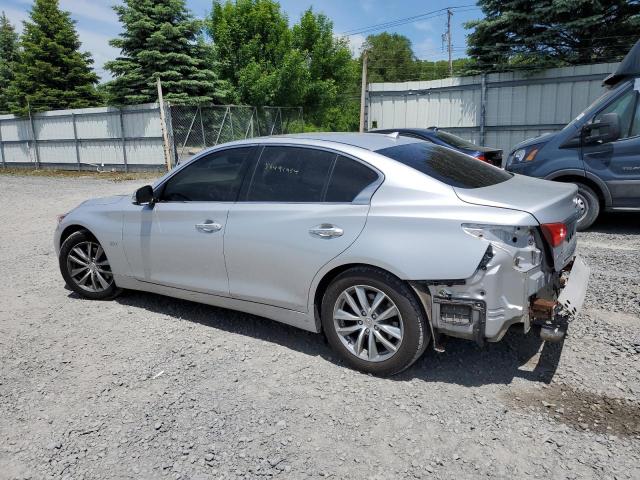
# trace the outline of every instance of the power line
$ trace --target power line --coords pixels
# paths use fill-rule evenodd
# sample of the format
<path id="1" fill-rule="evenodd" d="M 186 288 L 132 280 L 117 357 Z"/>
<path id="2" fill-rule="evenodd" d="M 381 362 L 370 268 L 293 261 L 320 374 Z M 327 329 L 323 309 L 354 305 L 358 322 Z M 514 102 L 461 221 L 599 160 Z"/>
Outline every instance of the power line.
<path id="1" fill-rule="evenodd" d="M 350 36 L 393 27 L 415 22 L 418 21 L 445 15 L 447 14 L 447 10 L 455 10 L 466 11 L 480 8 L 472 4 L 464 5 L 451 7 L 447 7 L 407 17 L 397 19 L 386 22 L 348 30 L 340 34 L 342 36 Z"/>

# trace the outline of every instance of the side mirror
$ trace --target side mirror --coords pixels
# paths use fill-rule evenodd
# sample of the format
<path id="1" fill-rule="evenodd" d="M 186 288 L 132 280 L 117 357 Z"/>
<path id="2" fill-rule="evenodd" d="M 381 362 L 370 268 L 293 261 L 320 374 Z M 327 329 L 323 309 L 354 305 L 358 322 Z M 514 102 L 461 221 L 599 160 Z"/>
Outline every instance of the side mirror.
<path id="1" fill-rule="evenodd" d="M 137 190 L 134 194 L 134 199 L 133 203 L 137 205 L 146 205 L 144 204 L 153 205 L 155 202 L 155 200 L 153 188 L 149 185 L 145 185 Z"/>
<path id="2" fill-rule="evenodd" d="M 603 115 L 599 121 L 584 125 L 582 130 L 583 142 L 587 144 L 600 143 L 606 143 L 619 139 L 621 134 L 620 118 L 617 113 L 608 113 Z"/>

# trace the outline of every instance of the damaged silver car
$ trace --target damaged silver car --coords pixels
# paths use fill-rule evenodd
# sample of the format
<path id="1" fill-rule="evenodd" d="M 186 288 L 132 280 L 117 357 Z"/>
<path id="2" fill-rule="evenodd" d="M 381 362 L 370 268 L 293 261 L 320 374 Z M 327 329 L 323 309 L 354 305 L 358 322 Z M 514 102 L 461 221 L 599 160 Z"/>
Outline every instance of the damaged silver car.
<path id="1" fill-rule="evenodd" d="M 511 325 L 521 324 L 526 331 L 538 324 L 544 340 L 561 340 L 571 319 L 579 315 L 590 270 L 576 254 L 576 186 L 515 175 L 445 147 L 396 135 L 335 133 L 296 135 L 245 140 L 210 148 L 132 195 L 89 200 L 60 218 L 54 237 L 62 276 L 69 287 L 85 299 L 112 299 L 124 289 L 141 290 L 256 314 L 324 335 L 338 354 L 353 368 L 379 375 L 397 374 L 415 362 L 430 344 L 442 351 L 442 336 L 456 336 L 481 344 L 499 341 Z"/>

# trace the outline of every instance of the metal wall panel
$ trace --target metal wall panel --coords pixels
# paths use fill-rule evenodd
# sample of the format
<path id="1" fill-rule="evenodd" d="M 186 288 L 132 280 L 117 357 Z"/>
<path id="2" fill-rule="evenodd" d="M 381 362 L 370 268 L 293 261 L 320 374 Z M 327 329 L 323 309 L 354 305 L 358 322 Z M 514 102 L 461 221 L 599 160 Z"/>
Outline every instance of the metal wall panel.
<path id="1" fill-rule="evenodd" d="M 486 92 L 484 129 L 485 133 L 484 144 L 504 149 L 506 156 L 514 145 L 525 139 L 559 129 L 574 118 L 604 92 L 600 82 L 609 73 L 615 70 L 617 64 L 611 63 L 549 69 L 537 72 L 507 72 L 486 74 Z M 481 142 L 482 107 L 481 76 L 468 76 L 429 81 L 394 83 L 374 83 L 369 85 L 367 120 L 368 128 L 382 128 L 425 127 L 435 126 L 446 129 L 476 143 Z"/>
<path id="2" fill-rule="evenodd" d="M 109 107 L 53 111 L 33 114 L 31 118 L 18 118 L 11 115 L 0 115 L 0 140 L 5 164 L 22 163 L 45 164 L 67 165 L 76 168 L 106 165 L 127 169 L 129 165 L 140 165 L 159 166 L 165 163 L 158 104 L 146 104 L 127 107 L 121 109 Z"/>

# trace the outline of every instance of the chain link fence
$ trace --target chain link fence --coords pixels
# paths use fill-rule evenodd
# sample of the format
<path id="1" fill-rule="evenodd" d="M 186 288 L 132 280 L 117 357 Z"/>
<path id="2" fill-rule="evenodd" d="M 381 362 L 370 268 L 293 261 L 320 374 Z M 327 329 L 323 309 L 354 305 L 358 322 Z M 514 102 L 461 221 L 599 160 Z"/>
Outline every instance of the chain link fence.
<path id="1" fill-rule="evenodd" d="M 264 107 L 209 105 L 170 105 L 167 117 L 168 129 L 171 137 L 170 142 L 173 146 L 174 163 L 180 163 L 205 148 L 230 141 L 270 135 L 297 133 L 304 131 L 303 111 L 301 107 Z"/>

